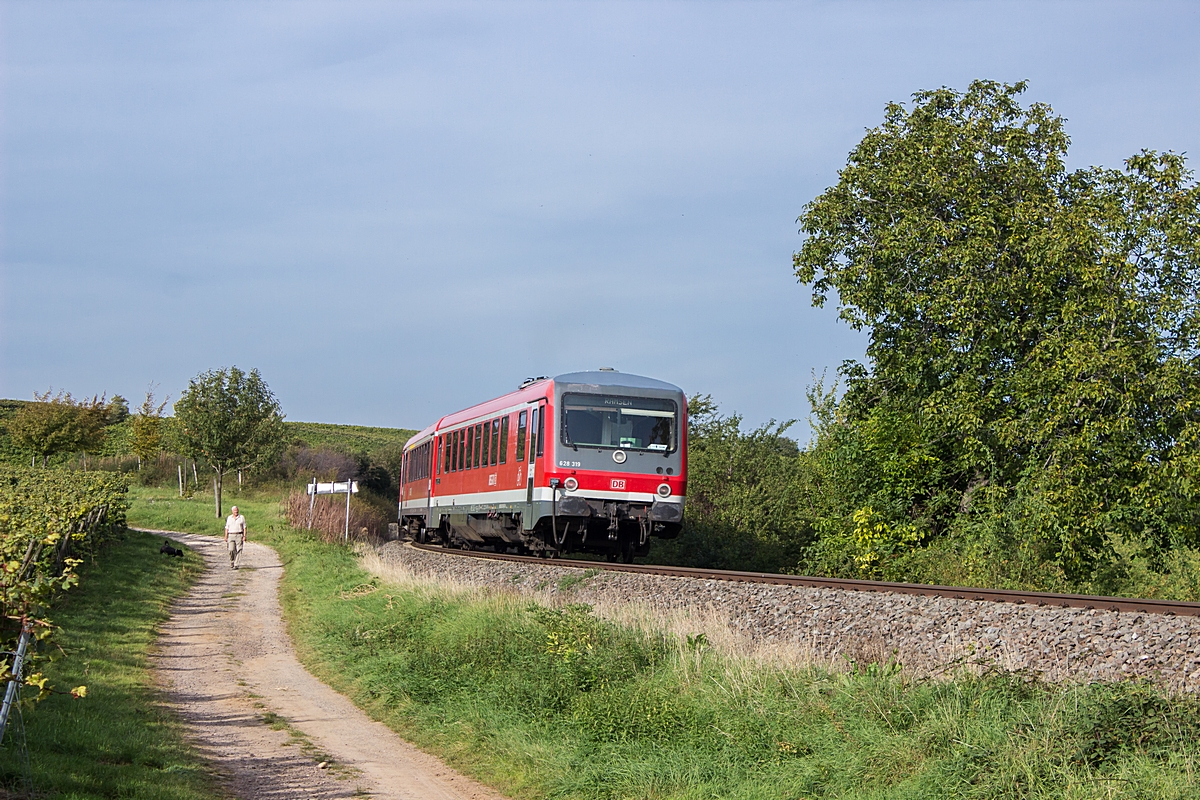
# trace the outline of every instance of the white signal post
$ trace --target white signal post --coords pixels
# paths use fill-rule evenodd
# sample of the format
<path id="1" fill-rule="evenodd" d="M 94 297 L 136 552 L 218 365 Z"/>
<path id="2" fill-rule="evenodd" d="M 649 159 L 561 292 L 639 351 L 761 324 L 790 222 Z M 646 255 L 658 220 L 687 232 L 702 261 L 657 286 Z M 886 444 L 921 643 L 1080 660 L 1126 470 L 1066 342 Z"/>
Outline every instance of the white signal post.
<path id="1" fill-rule="evenodd" d="M 312 529 L 313 513 L 316 495 L 345 493 L 347 497 L 345 515 L 344 541 L 348 541 L 348 536 L 350 509 L 350 496 L 359 492 L 358 481 L 328 482 L 318 482 L 314 479 L 312 483 L 307 485 L 307 492 L 310 497 L 310 504 L 308 524 L 308 529 Z"/>

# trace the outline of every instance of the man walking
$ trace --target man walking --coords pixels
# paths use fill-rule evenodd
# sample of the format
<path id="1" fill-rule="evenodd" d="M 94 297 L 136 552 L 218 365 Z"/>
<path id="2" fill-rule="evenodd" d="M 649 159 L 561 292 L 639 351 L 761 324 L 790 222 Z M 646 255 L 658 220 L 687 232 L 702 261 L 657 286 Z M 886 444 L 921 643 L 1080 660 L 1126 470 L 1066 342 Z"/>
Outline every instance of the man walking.
<path id="1" fill-rule="evenodd" d="M 225 540 L 227 544 L 230 560 L 231 569 L 238 569 L 246 535 L 246 521 L 244 516 L 240 514 L 237 506 L 233 506 L 226 522 L 225 529 Z"/>

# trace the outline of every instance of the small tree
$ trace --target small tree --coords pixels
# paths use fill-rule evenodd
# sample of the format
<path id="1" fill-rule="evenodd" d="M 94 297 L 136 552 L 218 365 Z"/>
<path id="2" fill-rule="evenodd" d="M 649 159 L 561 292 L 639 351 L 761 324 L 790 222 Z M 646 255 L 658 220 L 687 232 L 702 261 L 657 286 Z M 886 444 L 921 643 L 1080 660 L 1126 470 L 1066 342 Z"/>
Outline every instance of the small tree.
<path id="1" fill-rule="evenodd" d="M 143 460 L 156 459 L 162 448 L 163 433 L 162 428 L 162 413 L 170 398 L 156 405 L 153 390 L 148 389 L 143 403 L 134 418 L 132 425 L 132 449 L 138 460 L 138 468 L 141 469 Z"/>
<path id="2" fill-rule="evenodd" d="M 223 514 L 222 498 L 223 478 L 227 472 L 251 469 L 277 454 L 284 441 L 283 417 L 278 402 L 256 369 L 247 373 L 233 367 L 202 373 L 192 380 L 181 398 L 174 406 L 179 438 L 187 455 L 205 459 L 215 472 L 215 496 L 216 518 Z"/>
<path id="3" fill-rule="evenodd" d="M 106 425 L 112 425 L 121 423 L 130 416 L 130 412 L 128 402 L 124 397 L 118 394 L 113 396 L 108 402 L 105 408 L 105 418 Z"/>
<path id="4" fill-rule="evenodd" d="M 63 453 L 82 451 L 93 452 L 103 444 L 107 417 L 105 399 L 94 396 L 91 400 L 75 401 L 69 393 L 60 392 L 54 396 L 49 390 L 42 394 L 34 393 L 35 401 L 22 407 L 13 417 L 8 426 L 10 435 L 17 446 L 31 453 L 34 465 L 40 455 L 44 467 L 51 457 Z"/>

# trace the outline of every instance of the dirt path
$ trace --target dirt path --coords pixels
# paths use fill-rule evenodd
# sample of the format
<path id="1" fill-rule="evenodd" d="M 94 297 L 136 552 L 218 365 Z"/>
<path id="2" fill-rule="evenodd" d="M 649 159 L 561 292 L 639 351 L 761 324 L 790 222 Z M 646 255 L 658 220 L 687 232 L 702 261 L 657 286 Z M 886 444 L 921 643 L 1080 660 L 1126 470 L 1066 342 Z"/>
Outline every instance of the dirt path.
<path id="1" fill-rule="evenodd" d="M 437 759 L 418 750 L 311 675 L 299 664 L 284 630 L 276 591 L 282 568 L 275 550 L 249 541 L 238 571 L 231 570 L 223 541 L 214 537 L 168 532 L 157 532 L 202 553 L 210 568 L 175 608 L 162 633 L 154 668 L 171 706 L 180 715 L 203 756 L 212 764 L 231 793 L 238 798 L 345 798 L 366 796 L 410 800 L 503 800 L 501 795 L 457 773 Z"/>

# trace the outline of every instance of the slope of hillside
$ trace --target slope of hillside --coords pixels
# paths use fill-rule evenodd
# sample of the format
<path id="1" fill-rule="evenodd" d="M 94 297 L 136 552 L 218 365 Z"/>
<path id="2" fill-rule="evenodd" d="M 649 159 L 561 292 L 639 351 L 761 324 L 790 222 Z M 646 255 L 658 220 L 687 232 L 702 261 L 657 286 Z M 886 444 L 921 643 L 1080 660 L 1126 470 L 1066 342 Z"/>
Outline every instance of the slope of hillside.
<path id="1" fill-rule="evenodd" d="M 289 442 L 302 443 L 312 448 L 324 447 L 344 452 L 364 452 L 369 455 L 391 445 L 403 445 L 416 431 L 411 429 L 375 427 L 324 423 L 298 422 L 287 421 L 285 425 Z"/>

